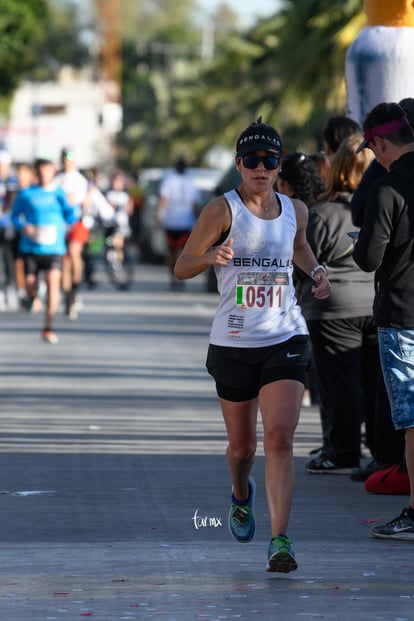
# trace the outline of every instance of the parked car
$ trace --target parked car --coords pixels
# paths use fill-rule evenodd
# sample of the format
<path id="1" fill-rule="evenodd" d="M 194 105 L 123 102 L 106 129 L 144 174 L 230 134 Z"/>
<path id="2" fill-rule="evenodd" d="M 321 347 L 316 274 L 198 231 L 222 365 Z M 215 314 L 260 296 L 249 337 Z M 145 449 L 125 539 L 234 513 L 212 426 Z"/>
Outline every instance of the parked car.
<path id="1" fill-rule="evenodd" d="M 241 181 L 241 177 L 239 172 L 234 162 L 224 173 L 220 179 L 215 189 L 215 194 L 218 196 L 230 190 L 239 186 Z"/>
<path id="2" fill-rule="evenodd" d="M 149 168 L 141 170 L 139 175 L 140 183 L 144 193 L 144 207 L 141 225 L 142 230 L 141 237 L 141 245 L 142 261 L 149 263 L 164 263 L 166 254 L 166 244 L 163 230 L 156 223 L 156 207 L 158 202 L 160 185 L 165 176 L 174 170 L 171 168 Z M 192 178 L 199 189 L 201 194 L 201 208 L 215 196 L 216 189 L 223 175 L 223 171 L 219 169 L 188 167 L 185 174 Z"/>

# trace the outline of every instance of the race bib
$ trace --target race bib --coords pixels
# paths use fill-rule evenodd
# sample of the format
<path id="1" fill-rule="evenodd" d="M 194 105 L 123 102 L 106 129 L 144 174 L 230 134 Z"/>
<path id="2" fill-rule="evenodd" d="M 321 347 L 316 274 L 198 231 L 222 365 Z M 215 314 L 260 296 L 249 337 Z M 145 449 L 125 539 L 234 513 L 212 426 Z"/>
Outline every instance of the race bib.
<path id="1" fill-rule="evenodd" d="M 35 240 L 38 244 L 45 245 L 52 245 L 56 243 L 57 239 L 57 229 L 56 225 L 41 225 L 36 228 Z"/>
<path id="2" fill-rule="evenodd" d="M 247 272 L 238 274 L 236 289 L 236 304 L 244 309 L 248 309 L 261 310 L 261 309 L 272 310 L 276 312 L 284 312 L 288 310 L 290 305 L 290 294 L 289 277 L 286 272 Z"/>

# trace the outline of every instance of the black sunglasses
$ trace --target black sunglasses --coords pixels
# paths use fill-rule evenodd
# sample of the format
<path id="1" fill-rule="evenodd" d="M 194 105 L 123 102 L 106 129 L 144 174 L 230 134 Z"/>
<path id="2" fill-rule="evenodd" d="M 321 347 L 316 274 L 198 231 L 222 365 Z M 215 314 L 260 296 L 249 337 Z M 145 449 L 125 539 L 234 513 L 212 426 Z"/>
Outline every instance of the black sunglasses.
<path id="1" fill-rule="evenodd" d="M 262 156 L 251 154 L 253 155 L 246 155 L 241 157 L 244 167 L 248 169 L 256 169 L 261 161 L 262 162 L 266 170 L 275 170 L 279 165 L 281 158 L 273 155 L 268 155 Z"/>

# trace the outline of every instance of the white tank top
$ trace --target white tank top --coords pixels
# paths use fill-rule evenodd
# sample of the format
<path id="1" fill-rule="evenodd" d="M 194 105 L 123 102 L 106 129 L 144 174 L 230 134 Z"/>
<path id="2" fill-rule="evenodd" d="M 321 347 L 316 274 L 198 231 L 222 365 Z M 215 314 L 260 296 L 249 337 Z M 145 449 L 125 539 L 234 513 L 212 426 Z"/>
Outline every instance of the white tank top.
<path id="1" fill-rule="evenodd" d="M 227 267 L 215 266 L 220 298 L 210 335 L 210 344 L 234 347 L 263 347 L 283 342 L 296 335 L 308 335 L 306 324 L 295 296 L 293 281 L 293 247 L 297 226 L 295 209 L 291 200 L 283 195 L 277 194 L 281 204 L 281 214 L 272 220 L 264 220 L 253 215 L 242 201 L 235 189 L 224 195 L 230 207 L 232 218 L 232 224 L 226 240 L 233 238 L 234 257 Z"/>

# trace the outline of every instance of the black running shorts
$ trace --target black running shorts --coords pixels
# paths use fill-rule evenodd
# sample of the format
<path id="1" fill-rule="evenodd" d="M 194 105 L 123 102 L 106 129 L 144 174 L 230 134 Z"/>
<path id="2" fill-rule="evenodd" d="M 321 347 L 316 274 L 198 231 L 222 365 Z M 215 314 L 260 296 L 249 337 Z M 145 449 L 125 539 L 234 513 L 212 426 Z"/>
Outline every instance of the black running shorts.
<path id="1" fill-rule="evenodd" d="M 43 255 L 27 254 L 23 254 L 22 257 L 23 257 L 25 274 L 38 275 L 40 271 L 48 271 L 54 269 L 62 270 L 62 266 L 63 258 L 61 255 Z"/>
<path id="2" fill-rule="evenodd" d="M 296 336 L 282 343 L 270 346 L 258 348 L 241 348 L 210 345 L 208 351 L 206 366 L 208 371 L 215 380 L 218 397 L 235 402 L 241 402 L 256 398 L 261 387 L 269 383 L 284 379 L 292 379 L 305 384 L 305 375 L 308 365 L 310 356 L 309 337 L 305 336 Z"/>

